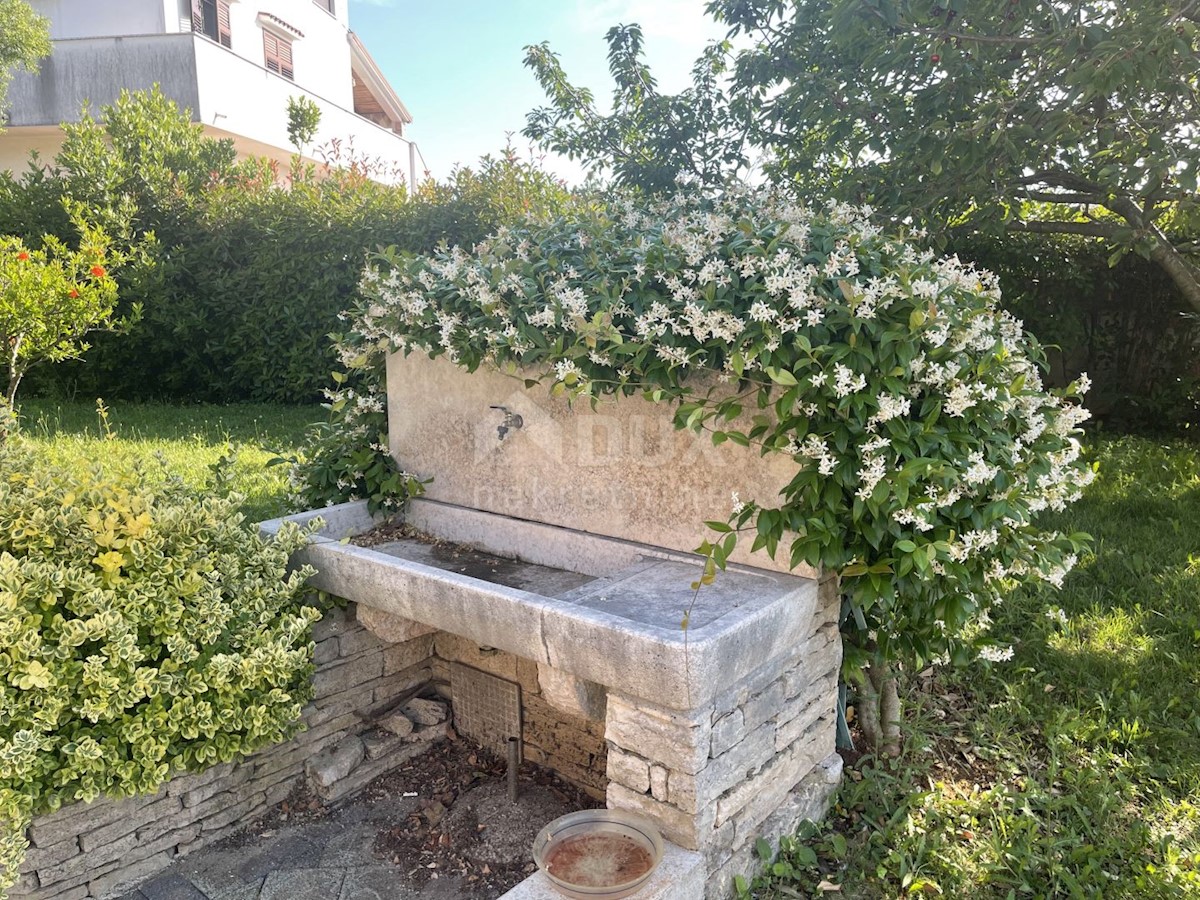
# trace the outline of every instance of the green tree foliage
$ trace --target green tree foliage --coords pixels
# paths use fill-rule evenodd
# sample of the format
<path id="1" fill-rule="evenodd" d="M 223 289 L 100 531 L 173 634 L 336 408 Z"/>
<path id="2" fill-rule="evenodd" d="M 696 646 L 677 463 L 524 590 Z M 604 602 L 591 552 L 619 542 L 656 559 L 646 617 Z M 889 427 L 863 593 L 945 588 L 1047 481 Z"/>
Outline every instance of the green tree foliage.
<path id="1" fill-rule="evenodd" d="M 0 116 L 6 111 L 7 88 L 11 82 L 13 70 L 19 68 L 32 72 L 37 70 L 39 60 L 50 53 L 49 28 L 48 20 L 37 14 L 25 0 L 0 0 Z M 4 122 L 0 118 L 0 131 Z"/>
<path id="2" fill-rule="evenodd" d="M 551 150 L 582 161 L 596 174 L 612 177 L 617 184 L 656 193 L 672 190 L 680 174 L 707 184 L 722 182 L 745 165 L 743 146 L 745 104 L 731 104 L 722 90 L 730 50 L 728 42 L 709 45 L 692 69 L 692 86 L 678 95 L 662 95 L 644 59 L 643 36 L 639 25 L 617 26 L 607 32 L 609 68 L 616 85 L 609 114 L 600 111 L 590 90 L 571 84 L 558 59 L 547 43 L 527 47 L 525 61 L 546 93 L 551 105 L 529 112 L 523 134 Z"/>
<path id="3" fill-rule="evenodd" d="M 1190 0 L 813 0 L 711 0 L 708 10 L 756 45 L 739 55 L 733 91 L 754 104 L 754 142 L 776 154 L 776 173 L 810 196 L 834 196 L 873 204 L 895 218 L 986 230 L 1085 235 L 1103 240 L 1119 254 L 1133 250 L 1164 268 L 1193 309 L 1200 310 L 1198 159 L 1200 151 L 1200 8 Z"/>
<path id="4" fill-rule="evenodd" d="M 288 558 L 307 538 L 294 527 L 270 542 L 243 526 L 236 497 L 198 496 L 177 481 L 149 471 L 118 472 L 70 468 L 38 457 L 18 434 L 0 446 L 0 657 L 4 679 L 0 691 L 0 897 L 14 878 L 25 847 L 25 829 L 32 816 L 78 800 L 152 792 L 175 773 L 229 761 L 290 736 L 311 691 L 311 625 L 320 613 L 301 603 L 308 568 L 288 571 Z"/>
<path id="5" fill-rule="evenodd" d="M 320 123 L 321 113 L 319 106 L 306 96 L 301 95 L 293 97 L 289 97 L 287 105 L 288 123 L 288 134 L 289 140 L 299 153 L 303 154 L 305 147 L 312 143 Z"/>

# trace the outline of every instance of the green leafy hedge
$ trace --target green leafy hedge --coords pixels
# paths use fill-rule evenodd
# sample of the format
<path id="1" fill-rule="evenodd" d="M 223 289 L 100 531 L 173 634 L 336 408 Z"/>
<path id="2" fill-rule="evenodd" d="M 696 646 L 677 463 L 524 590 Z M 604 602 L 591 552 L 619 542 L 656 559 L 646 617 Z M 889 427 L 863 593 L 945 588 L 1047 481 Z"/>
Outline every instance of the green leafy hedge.
<path id="1" fill-rule="evenodd" d="M 44 234 L 75 240 L 66 208 L 78 204 L 131 255 L 130 264 L 115 270 L 124 312 L 139 303 L 144 315 L 126 336 L 100 336 L 84 360 L 33 374 L 31 389 L 43 393 L 102 395 L 108 398 L 311 403 L 319 400 L 335 365 L 328 335 L 339 328 L 338 314 L 352 305 L 366 254 L 388 244 L 414 252 L 430 252 L 442 241 L 470 246 L 500 225 L 541 209 L 559 209 L 571 194 L 533 160 L 520 159 L 511 149 L 481 160 L 474 169 L 458 168 L 444 182 L 425 181 L 413 194 L 404 186 L 377 183 L 362 163 L 344 152 L 325 167 L 297 165 L 286 171 L 264 160 L 237 161 L 231 143 L 210 138 L 171 102 L 156 90 L 126 94 L 99 115 L 65 127 L 65 144 L 52 163 L 17 175 L 0 172 L 0 234 L 14 234 L 36 247 Z"/>
<path id="2" fill-rule="evenodd" d="M 0 893 L 14 878 L 25 848 L 24 831 L 32 816 L 78 800 L 152 792 L 175 772 L 228 761 L 289 737 L 311 692 L 311 626 L 320 613 L 300 601 L 308 569 L 287 570 L 288 557 L 306 539 L 298 529 L 285 529 L 276 540 L 264 542 L 242 523 L 235 498 L 200 497 L 174 480 L 141 470 L 114 474 L 95 468 L 79 471 L 46 463 L 13 435 L 0 448 L 0 757 Z"/>

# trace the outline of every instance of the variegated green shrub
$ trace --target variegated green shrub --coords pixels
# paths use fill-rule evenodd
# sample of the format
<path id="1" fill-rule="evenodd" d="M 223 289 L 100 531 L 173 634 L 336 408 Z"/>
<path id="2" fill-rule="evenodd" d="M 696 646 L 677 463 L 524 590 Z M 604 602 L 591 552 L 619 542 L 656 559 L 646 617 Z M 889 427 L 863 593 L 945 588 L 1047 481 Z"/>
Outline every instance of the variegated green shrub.
<path id="1" fill-rule="evenodd" d="M 175 480 L 140 471 L 111 473 L 96 467 L 79 472 L 44 463 L 15 434 L 0 446 L 0 821 L 0 898 L 12 882 L 25 849 L 24 830 L 32 816 L 72 801 L 153 791 L 174 773 L 228 761 L 290 736 L 311 690 L 311 624 L 320 614 L 301 602 L 306 569 L 287 572 L 288 557 L 305 539 L 298 529 L 285 530 L 276 541 L 265 542 L 243 524 L 235 498 L 200 497 Z"/>

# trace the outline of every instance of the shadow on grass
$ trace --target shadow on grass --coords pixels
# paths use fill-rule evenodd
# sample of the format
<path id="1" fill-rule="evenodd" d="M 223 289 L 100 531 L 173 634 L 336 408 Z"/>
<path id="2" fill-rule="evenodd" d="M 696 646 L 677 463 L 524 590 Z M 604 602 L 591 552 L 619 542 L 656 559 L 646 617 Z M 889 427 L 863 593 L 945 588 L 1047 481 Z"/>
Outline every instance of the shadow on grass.
<path id="1" fill-rule="evenodd" d="M 290 445 L 298 444 L 309 424 L 327 419 L 327 413 L 319 406 L 286 406 L 266 404 L 220 405 L 207 404 L 183 405 L 116 403 L 107 410 L 108 427 L 117 437 L 132 440 L 161 441 L 181 441 L 198 440 L 210 444 L 218 444 L 228 440 L 233 442 Z M 22 426 L 31 436 L 51 438 L 68 435 L 80 437 L 99 438 L 104 436 L 105 430 L 94 403 L 69 403 L 33 400 L 19 404 Z"/>

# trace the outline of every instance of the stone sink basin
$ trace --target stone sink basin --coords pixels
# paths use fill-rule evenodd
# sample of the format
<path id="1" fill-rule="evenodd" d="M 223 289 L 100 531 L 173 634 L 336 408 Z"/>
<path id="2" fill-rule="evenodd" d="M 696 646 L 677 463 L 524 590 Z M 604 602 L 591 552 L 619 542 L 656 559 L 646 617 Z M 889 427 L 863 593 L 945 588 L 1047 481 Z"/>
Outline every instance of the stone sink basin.
<path id="1" fill-rule="evenodd" d="M 696 709 L 767 660 L 804 640 L 818 599 L 815 580 L 734 564 L 695 597 L 690 585 L 703 570 L 700 558 L 658 547 L 426 499 L 415 499 L 407 507 L 403 521 L 435 542 L 404 538 L 369 547 L 348 543 L 350 537 L 372 530 L 381 521 L 369 515 L 365 502 L 342 504 L 261 523 L 262 534 L 274 534 L 285 520 L 306 524 L 319 517 L 325 525 L 295 557 L 318 570 L 310 583 L 322 591 L 571 673 L 580 678 L 675 709 Z M 685 633 L 681 622 L 691 606 L 690 625 Z"/>

